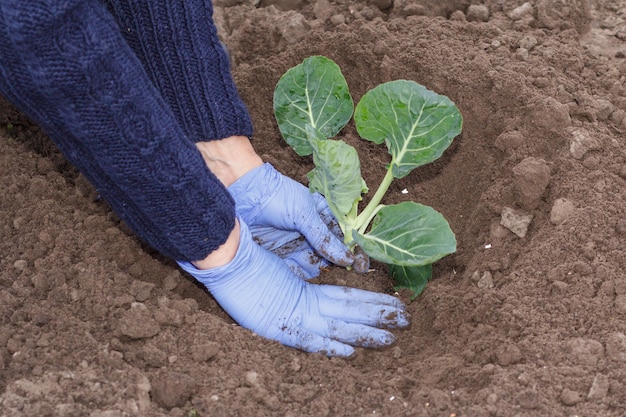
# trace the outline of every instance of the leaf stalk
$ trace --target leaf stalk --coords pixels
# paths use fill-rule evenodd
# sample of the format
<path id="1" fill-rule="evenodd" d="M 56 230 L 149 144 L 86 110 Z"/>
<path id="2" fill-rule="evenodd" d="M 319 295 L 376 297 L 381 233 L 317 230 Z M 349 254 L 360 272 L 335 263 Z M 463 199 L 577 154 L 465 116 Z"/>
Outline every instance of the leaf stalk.
<path id="1" fill-rule="evenodd" d="M 392 169 L 393 163 L 390 163 L 386 173 L 377 190 L 368 204 L 361 213 L 357 216 L 354 227 L 356 229 L 361 233 L 363 233 L 377 212 L 384 206 L 380 204 L 394 178 Z"/>

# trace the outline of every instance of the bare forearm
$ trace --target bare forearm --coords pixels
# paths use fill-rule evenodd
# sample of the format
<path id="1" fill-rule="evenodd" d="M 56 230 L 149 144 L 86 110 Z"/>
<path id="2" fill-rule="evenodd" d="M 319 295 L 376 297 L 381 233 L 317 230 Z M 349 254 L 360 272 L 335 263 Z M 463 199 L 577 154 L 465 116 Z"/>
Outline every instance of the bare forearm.
<path id="1" fill-rule="evenodd" d="M 262 160 L 253 148 L 248 137 L 242 136 L 232 136 L 224 139 L 207 142 L 197 142 L 196 146 L 200 152 L 207 166 L 214 175 L 227 187 L 233 183 L 239 178 L 249 171 L 263 164 Z"/>
<path id="2" fill-rule="evenodd" d="M 254 150 L 248 137 L 243 136 L 234 136 L 223 139 L 207 142 L 197 142 L 196 146 L 200 152 L 207 166 L 224 185 L 228 187 L 247 172 L 263 164 L 261 159 Z M 225 265 L 233 259 L 237 251 L 239 244 L 240 227 L 237 220 L 235 226 L 225 243 L 202 260 L 194 261 L 193 265 L 199 269 L 207 269 Z"/>

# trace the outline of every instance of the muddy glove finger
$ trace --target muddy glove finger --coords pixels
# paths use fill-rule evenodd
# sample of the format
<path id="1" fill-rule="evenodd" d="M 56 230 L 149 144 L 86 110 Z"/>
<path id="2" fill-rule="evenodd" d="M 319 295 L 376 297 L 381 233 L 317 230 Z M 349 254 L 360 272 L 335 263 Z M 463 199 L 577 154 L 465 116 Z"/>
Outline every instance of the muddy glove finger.
<path id="1" fill-rule="evenodd" d="M 312 194 L 312 198 L 314 199 L 316 206 L 316 210 L 320 216 L 322 220 L 327 226 L 332 233 L 338 238 L 342 240 L 344 239 L 344 235 L 338 222 L 335 216 L 329 206 L 324 196 L 317 192 Z"/>
<path id="2" fill-rule="evenodd" d="M 311 279 L 319 276 L 320 270 L 329 267 L 329 262 L 317 254 L 300 233 L 296 231 L 285 231 L 268 226 L 254 226 L 249 228 L 255 242 L 265 249 L 274 253 L 280 257 L 291 269 L 296 275 L 305 280 Z"/>

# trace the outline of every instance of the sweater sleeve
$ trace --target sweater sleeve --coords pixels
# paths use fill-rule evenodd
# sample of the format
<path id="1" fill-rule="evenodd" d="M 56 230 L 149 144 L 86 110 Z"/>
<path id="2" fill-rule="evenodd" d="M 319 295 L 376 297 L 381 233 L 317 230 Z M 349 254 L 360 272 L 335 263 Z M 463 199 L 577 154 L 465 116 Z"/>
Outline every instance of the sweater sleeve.
<path id="1" fill-rule="evenodd" d="M 194 143 L 187 138 L 171 110 L 144 70 L 143 66 L 120 33 L 118 25 L 99 0 L 0 0 L 0 92 L 42 128 L 70 161 L 92 182 L 118 215 L 147 243 L 165 255 L 175 259 L 191 261 L 202 259 L 225 242 L 234 225 L 234 202 L 219 180 L 208 170 Z"/>
<path id="2" fill-rule="evenodd" d="M 219 38 L 212 18 L 213 6 L 211 0 L 191 0 L 179 1 L 157 0 L 103 0 L 119 24 L 121 33 L 141 61 L 149 77 L 161 93 L 187 135 L 194 142 L 214 140 L 236 135 L 252 136 L 252 124 L 247 108 L 240 98 L 231 75 L 229 58 Z"/>

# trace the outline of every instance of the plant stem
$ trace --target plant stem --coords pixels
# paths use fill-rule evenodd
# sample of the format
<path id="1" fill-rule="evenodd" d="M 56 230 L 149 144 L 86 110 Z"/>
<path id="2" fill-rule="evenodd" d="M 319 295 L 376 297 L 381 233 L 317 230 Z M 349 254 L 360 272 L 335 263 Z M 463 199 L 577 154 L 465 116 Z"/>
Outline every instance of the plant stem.
<path id="1" fill-rule="evenodd" d="M 383 204 L 379 204 L 372 212 L 370 216 L 366 219 L 357 231 L 361 234 L 365 233 L 368 226 L 376 215 L 385 205 Z"/>
<path id="2" fill-rule="evenodd" d="M 358 206 L 358 200 L 353 205 L 349 213 L 339 221 L 340 226 L 344 235 L 344 243 L 349 247 L 352 252 L 355 244 L 352 239 L 352 232 L 357 229 L 355 222 L 357 218 Z"/>
<path id="3" fill-rule="evenodd" d="M 366 207 L 356 218 L 354 229 L 358 230 L 362 228 L 366 228 L 375 213 L 379 210 L 379 206 L 390 185 L 394 178 L 392 171 L 393 160 L 387 171 L 376 192 Z"/>

